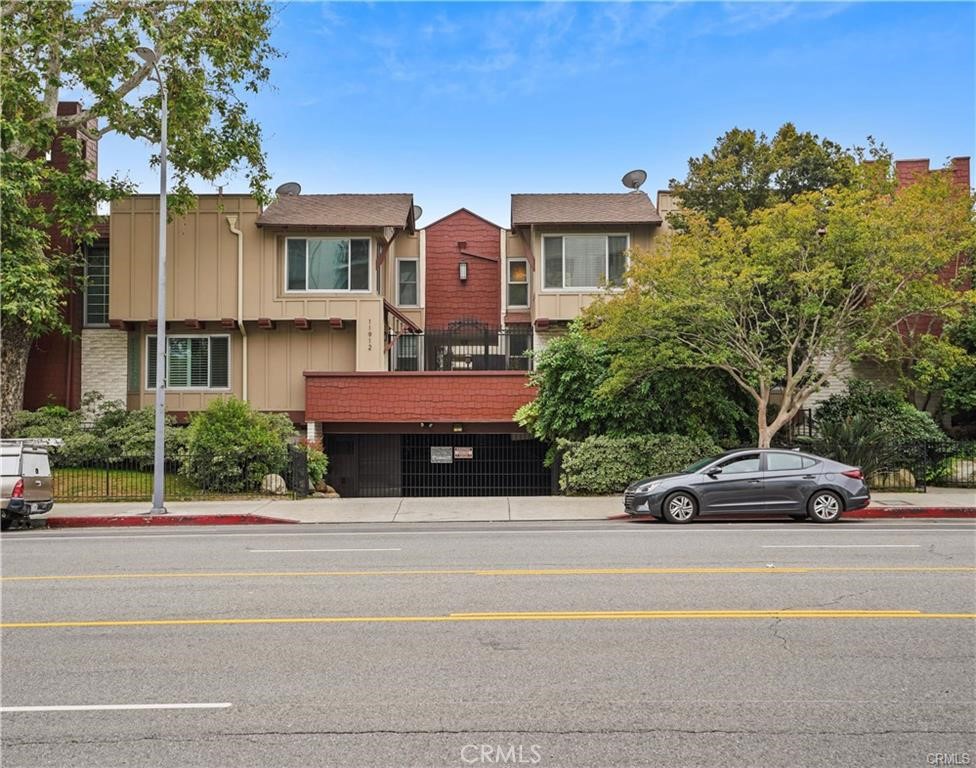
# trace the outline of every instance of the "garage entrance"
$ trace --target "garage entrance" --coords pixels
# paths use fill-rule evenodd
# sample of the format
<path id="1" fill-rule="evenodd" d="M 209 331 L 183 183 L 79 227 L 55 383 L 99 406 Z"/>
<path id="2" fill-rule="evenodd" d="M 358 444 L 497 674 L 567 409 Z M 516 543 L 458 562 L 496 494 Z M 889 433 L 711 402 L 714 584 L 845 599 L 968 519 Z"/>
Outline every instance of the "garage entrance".
<path id="1" fill-rule="evenodd" d="M 539 441 L 520 434 L 407 434 L 403 435 L 326 435 L 325 446 L 330 461 L 327 481 L 344 497 L 384 497 L 548 495 L 553 492 L 553 470 L 544 465 L 546 446 Z"/>

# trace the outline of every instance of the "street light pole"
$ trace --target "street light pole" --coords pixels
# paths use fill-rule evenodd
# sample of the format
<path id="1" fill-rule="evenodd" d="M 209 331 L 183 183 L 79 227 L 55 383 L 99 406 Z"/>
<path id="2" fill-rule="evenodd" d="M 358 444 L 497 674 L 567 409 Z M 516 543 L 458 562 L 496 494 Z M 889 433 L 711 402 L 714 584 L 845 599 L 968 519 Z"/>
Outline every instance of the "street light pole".
<path id="1" fill-rule="evenodd" d="M 161 95 L 160 128 L 160 178 L 157 277 L 157 334 L 155 412 L 154 471 L 152 507 L 149 514 L 166 514 L 167 510 L 164 504 L 165 461 L 165 405 L 167 372 L 166 297 L 167 168 L 167 142 L 168 96 L 165 81 L 159 66 L 160 61 L 158 53 L 153 49 L 139 46 L 135 51 L 142 59 L 153 66 Z"/>

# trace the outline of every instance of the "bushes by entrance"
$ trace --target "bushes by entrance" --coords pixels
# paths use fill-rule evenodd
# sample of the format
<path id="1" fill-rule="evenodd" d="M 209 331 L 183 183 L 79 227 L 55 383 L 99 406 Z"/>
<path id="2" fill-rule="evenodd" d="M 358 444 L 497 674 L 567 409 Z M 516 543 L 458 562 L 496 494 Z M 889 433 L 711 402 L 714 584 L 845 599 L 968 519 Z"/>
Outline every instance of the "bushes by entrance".
<path id="1" fill-rule="evenodd" d="M 672 434 L 652 434 L 626 437 L 591 436 L 581 441 L 559 440 L 558 448 L 561 455 L 560 488 L 565 493 L 573 495 L 594 495 L 619 493 L 635 480 L 654 475 L 675 472 L 704 457 L 720 453 L 722 449 L 709 438 L 696 438 Z"/>

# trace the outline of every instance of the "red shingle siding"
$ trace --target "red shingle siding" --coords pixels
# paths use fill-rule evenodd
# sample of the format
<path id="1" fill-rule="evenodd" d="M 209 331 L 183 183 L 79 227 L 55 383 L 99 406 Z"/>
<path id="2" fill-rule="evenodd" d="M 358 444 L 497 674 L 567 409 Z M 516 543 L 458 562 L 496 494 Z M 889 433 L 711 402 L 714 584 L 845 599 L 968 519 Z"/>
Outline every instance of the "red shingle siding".
<path id="1" fill-rule="evenodd" d="M 473 319 L 491 326 L 500 325 L 500 268 L 500 228 L 466 210 L 462 209 L 426 227 L 426 326 L 431 329 L 445 328 L 453 321 Z M 462 260 L 468 263 L 468 279 L 463 283 L 459 278 L 459 264 Z M 461 254 L 458 242 L 465 243 L 463 250 L 468 253 L 496 259 L 492 261 Z"/>
<path id="2" fill-rule="evenodd" d="M 527 385 L 527 374 L 510 372 L 419 373 L 415 372 L 369 373 L 320 373 L 306 372 L 306 417 L 309 421 L 354 422 L 511 422 L 516 410 L 533 399 L 538 392 Z"/>

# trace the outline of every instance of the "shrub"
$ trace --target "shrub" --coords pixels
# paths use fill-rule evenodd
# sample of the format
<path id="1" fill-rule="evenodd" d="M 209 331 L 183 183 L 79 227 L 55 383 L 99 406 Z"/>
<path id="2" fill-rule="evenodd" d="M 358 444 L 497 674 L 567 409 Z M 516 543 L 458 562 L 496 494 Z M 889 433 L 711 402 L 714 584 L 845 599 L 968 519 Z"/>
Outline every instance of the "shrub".
<path id="1" fill-rule="evenodd" d="M 149 407 L 136 411 L 127 411 L 120 401 L 105 401 L 99 393 L 91 392 L 85 394 L 81 409 L 72 411 L 60 406 L 45 406 L 33 412 L 23 411 L 16 413 L 7 430 L 12 437 L 31 438 L 61 438 L 65 445 L 50 450 L 51 464 L 56 467 L 76 467 L 108 461 L 124 461 L 137 464 L 142 469 L 153 465 L 155 425 L 153 408 Z M 168 463 L 174 465 L 180 463 L 185 443 L 185 430 L 174 425 L 171 418 L 166 418 L 165 447 Z"/>
<path id="2" fill-rule="evenodd" d="M 880 470 L 887 467 L 892 462 L 891 447 L 885 434 L 872 419 L 861 415 L 856 415 L 840 419 L 836 419 L 819 422 L 816 437 L 800 440 L 814 453 L 849 465 L 861 468 L 866 475 L 873 476 Z"/>
<path id="3" fill-rule="evenodd" d="M 328 470 L 328 458 L 318 443 L 301 440 L 300 445 L 306 456 L 308 472 L 311 487 L 315 488 L 323 482 Z"/>
<path id="4" fill-rule="evenodd" d="M 254 491 L 258 489 L 264 475 L 282 473 L 287 463 L 287 438 L 294 434 L 294 429 L 287 417 L 279 414 L 265 414 L 253 410 L 249 404 L 235 398 L 214 401 L 207 409 L 194 417 L 188 429 L 184 463 L 182 471 L 188 479 L 202 489 L 226 492 Z"/>
<path id="5" fill-rule="evenodd" d="M 874 425 L 886 445 L 889 461 L 899 465 L 910 464 L 918 455 L 919 445 L 924 444 L 937 448 L 944 448 L 952 443 L 929 414 L 919 410 L 903 399 L 898 393 L 866 381 L 854 380 L 849 383 L 847 392 L 830 397 L 822 403 L 815 413 L 815 426 L 819 432 L 858 416 Z"/>
<path id="6" fill-rule="evenodd" d="M 134 463 L 143 468 L 151 467 L 154 462 L 155 440 L 155 410 L 151 405 L 139 410 L 128 412 L 123 420 L 112 427 L 107 427 L 104 431 L 111 450 L 111 455 L 129 463 Z M 174 424 L 171 418 L 167 416 L 164 433 L 165 453 L 168 465 L 179 465 L 182 461 L 186 446 L 187 430 Z"/>
<path id="7" fill-rule="evenodd" d="M 61 406 L 45 406 L 35 411 L 20 411 L 15 414 L 6 429 L 10 437 L 25 438 L 60 438 L 65 444 L 50 451 L 51 464 L 56 467 L 81 466 L 87 463 L 103 460 L 109 456 L 109 448 L 104 436 L 86 429 L 86 414 L 82 411 L 71 411 Z"/>
<path id="8" fill-rule="evenodd" d="M 627 485 L 643 477 L 674 472 L 706 456 L 718 454 L 721 450 L 710 438 L 693 438 L 671 434 L 653 434 L 639 436 L 623 437 L 593 436 L 579 442 L 560 440 L 558 446 L 562 454 L 560 485 L 563 491 L 569 494 L 608 494 L 623 491 Z"/>

